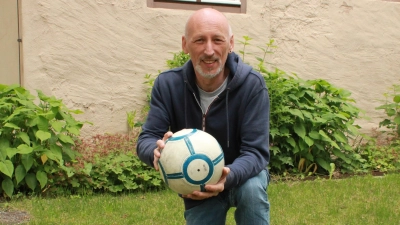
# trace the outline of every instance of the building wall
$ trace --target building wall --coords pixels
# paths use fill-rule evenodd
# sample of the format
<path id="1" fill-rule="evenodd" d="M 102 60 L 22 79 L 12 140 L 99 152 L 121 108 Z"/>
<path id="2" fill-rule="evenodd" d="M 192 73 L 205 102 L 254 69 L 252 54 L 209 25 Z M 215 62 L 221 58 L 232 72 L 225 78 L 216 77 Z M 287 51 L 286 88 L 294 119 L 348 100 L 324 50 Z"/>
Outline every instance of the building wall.
<path id="1" fill-rule="evenodd" d="M 126 112 L 141 109 L 146 103 L 144 79 L 145 74 L 157 74 L 158 70 L 166 70 L 166 60 L 171 59 L 172 53 L 181 50 L 181 38 L 186 20 L 193 11 L 148 8 L 144 0 L 56 0 L 39 0 L 35 1 L 22 1 L 22 28 L 23 34 L 24 86 L 33 92 L 38 89 L 62 99 L 69 108 L 84 110 L 84 114 L 76 117 L 81 120 L 88 120 L 95 124 L 83 127 L 83 135 L 99 133 L 122 132 L 127 131 Z M 276 40 L 278 48 L 268 60 L 289 73 L 293 72 L 305 79 L 325 79 L 340 87 L 350 90 L 357 101 L 357 105 L 367 111 L 372 121 L 361 121 L 361 125 L 366 129 L 377 125 L 380 119 L 374 109 L 379 103 L 374 100 L 379 99 L 391 84 L 400 81 L 400 22 L 400 4 L 392 2 L 351 0 L 344 2 L 334 2 L 326 0 L 291 1 L 287 0 L 247 0 L 247 14 L 226 14 L 231 23 L 236 39 L 236 51 L 241 50 L 242 46 L 239 42 L 245 34 L 253 39 L 246 51 L 257 54 L 257 46 L 263 46 L 272 38 Z M 247 56 L 246 61 L 255 62 L 251 56 Z"/>
<path id="2" fill-rule="evenodd" d="M 16 0 L 2 0 L 0 3 L 0 84 L 20 84 L 19 77 L 19 62 L 18 21 L 18 9 Z"/>

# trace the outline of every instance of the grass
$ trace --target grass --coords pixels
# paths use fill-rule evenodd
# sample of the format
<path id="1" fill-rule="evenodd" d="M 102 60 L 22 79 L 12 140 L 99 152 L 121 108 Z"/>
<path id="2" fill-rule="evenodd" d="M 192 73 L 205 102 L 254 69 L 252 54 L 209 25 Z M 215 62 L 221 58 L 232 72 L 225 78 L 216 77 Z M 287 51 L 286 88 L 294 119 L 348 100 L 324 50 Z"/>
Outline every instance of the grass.
<path id="1" fill-rule="evenodd" d="M 327 224 L 383 224 L 388 225 L 400 224 L 400 174 L 390 174 L 380 178 L 370 176 L 364 177 L 356 177 L 338 180 L 320 180 L 300 182 L 280 182 L 270 184 L 268 191 L 271 204 L 271 224 Z M 183 211 L 183 204 L 177 195 L 169 190 L 159 192 L 126 194 L 116 196 L 111 194 L 46 198 L 35 197 L 13 200 L 5 204 L 12 210 L 24 210 L 29 212 L 33 218 L 28 224 L 118 224 L 131 224 L 144 225 L 154 224 L 161 225 L 184 224 Z M 228 213 L 227 224 L 235 224 L 233 218 L 233 208 Z"/>

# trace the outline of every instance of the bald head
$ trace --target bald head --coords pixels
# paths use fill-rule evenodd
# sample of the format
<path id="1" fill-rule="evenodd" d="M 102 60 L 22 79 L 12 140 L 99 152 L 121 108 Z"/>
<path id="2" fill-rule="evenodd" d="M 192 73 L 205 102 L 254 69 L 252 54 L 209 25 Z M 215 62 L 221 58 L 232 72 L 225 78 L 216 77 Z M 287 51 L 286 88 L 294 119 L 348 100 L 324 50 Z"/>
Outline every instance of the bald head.
<path id="1" fill-rule="evenodd" d="M 197 80 L 197 84 L 204 90 L 209 91 L 215 89 L 214 84 L 217 88 L 228 74 L 225 71 L 225 64 L 229 53 L 233 51 L 234 43 L 234 38 L 227 19 L 223 14 L 216 10 L 209 8 L 204 8 L 193 13 L 189 18 L 186 24 L 185 30 L 185 34 L 182 38 L 182 49 L 184 52 L 189 54 L 194 68 Z M 207 84 L 209 81 L 214 85 Z M 201 82 L 205 79 L 208 82 Z M 214 82 L 216 80 L 219 82 Z"/>
<path id="2" fill-rule="evenodd" d="M 193 32 L 193 30 L 198 29 L 200 23 L 201 24 L 213 24 L 220 27 L 224 33 L 226 33 L 228 39 L 232 36 L 232 30 L 227 19 L 224 14 L 214 9 L 210 8 L 204 8 L 195 12 L 191 15 L 187 21 L 185 28 L 185 37 L 188 38 Z"/>

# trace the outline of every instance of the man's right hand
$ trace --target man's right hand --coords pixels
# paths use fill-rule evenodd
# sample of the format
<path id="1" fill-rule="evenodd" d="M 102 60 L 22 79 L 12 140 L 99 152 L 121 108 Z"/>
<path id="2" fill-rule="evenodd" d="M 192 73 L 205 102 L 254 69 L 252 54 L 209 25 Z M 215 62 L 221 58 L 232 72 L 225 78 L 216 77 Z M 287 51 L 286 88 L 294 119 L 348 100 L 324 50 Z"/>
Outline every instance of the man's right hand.
<path id="1" fill-rule="evenodd" d="M 162 140 L 161 139 L 156 142 L 157 146 L 157 147 L 154 151 L 154 157 L 153 164 L 155 169 L 158 170 L 159 170 L 158 163 L 158 161 L 161 156 L 161 152 L 165 145 L 165 141 L 173 135 L 174 134 L 170 131 L 168 131 L 168 132 L 164 134 L 164 136 Z"/>

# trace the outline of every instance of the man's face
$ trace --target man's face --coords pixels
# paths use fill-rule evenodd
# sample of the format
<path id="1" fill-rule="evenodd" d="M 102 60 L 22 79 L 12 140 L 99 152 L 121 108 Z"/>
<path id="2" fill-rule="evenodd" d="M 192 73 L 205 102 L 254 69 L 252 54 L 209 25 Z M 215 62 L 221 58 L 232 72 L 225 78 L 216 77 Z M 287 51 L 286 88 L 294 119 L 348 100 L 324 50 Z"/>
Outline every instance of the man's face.
<path id="1" fill-rule="evenodd" d="M 202 18 L 202 19 L 192 23 L 188 26 L 186 35 L 182 39 L 182 46 L 185 53 L 189 53 L 194 67 L 197 74 L 207 78 L 213 78 L 223 71 L 227 56 L 233 45 L 233 36 L 230 37 L 229 31 L 229 27 L 225 24 L 214 20 Z"/>

